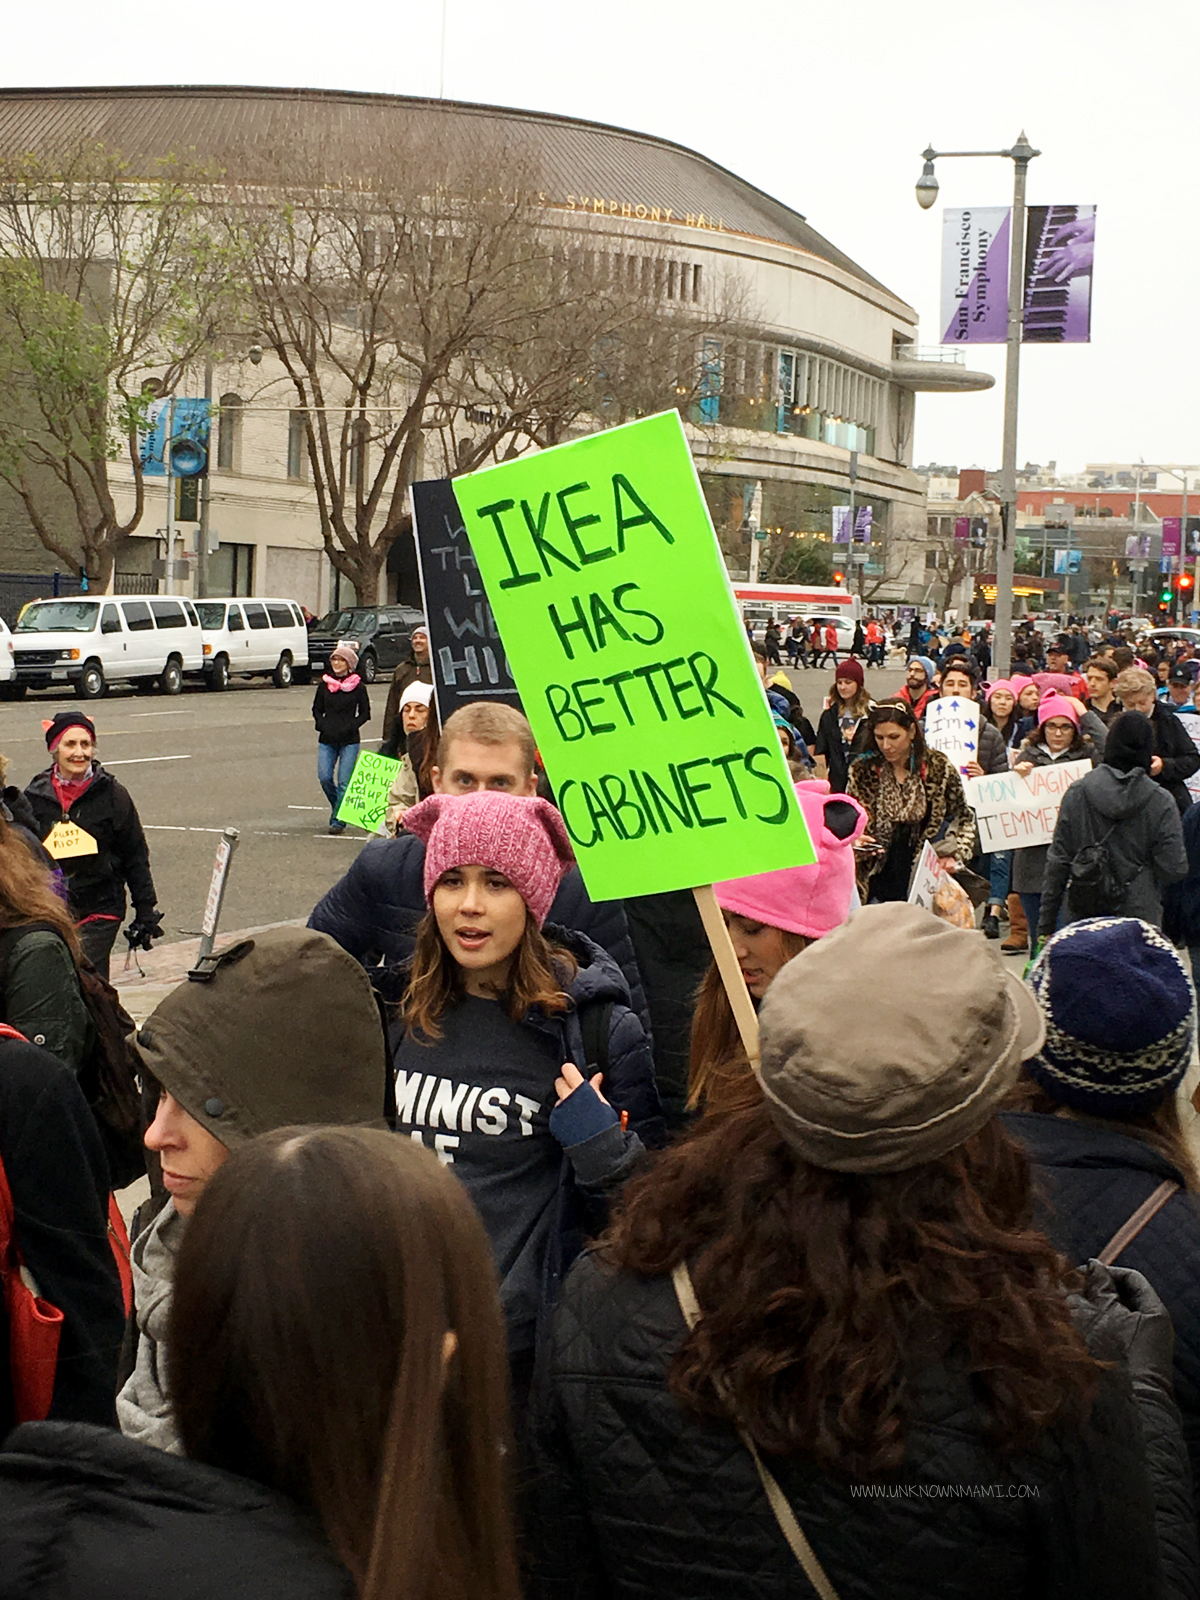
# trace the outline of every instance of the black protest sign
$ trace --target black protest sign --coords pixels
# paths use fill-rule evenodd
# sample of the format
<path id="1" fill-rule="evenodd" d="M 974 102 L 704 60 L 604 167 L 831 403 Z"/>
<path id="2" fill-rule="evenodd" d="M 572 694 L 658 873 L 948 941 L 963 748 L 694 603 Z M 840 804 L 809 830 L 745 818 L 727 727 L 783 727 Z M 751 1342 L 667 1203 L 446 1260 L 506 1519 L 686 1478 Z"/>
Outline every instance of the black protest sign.
<path id="1" fill-rule="evenodd" d="M 505 703 L 520 709 L 521 702 L 466 532 L 451 479 L 417 482 L 412 488 L 416 547 L 424 608 L 430 639 L 431 666 L 438 713 L 442 725 L 452 713 L 467 703 L 484 700 Z"/>

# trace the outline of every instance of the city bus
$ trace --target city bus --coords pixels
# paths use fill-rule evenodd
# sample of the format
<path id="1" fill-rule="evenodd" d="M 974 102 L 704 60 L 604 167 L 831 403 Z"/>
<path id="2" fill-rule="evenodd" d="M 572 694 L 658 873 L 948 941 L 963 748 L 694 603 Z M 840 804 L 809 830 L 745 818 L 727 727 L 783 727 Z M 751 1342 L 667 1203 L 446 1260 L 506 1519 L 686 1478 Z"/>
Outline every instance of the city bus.
<path id="1" fill-rule="evenodd" d="M 780 583 L 744 583 L 734 581 L 733 588 L 743 618 L 754 631 L 754 637 L 760 639 L 768 621 L 774 619 L 786 630 L 786 624 L 792 617 L 801 616 L 811 625 L 814 619 L 824 622 L 831 619 L 837 625 L 839 648 L 849 650 L 855 627 L 862 615 L 862 598 L 842 587 Z"/>

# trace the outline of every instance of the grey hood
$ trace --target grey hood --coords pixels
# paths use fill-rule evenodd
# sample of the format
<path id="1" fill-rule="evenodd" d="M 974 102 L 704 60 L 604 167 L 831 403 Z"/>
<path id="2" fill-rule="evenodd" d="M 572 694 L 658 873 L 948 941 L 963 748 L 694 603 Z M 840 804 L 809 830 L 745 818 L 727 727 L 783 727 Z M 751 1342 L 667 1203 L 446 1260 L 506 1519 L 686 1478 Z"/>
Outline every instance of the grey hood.
<path id="1" fill-rule="evenodd" d="M 1148 798 L 1157 786 L 1149 775 L 1140 768 L 1127 772 L 1121 772 L 1106 763 L 1102 763 L 1080 781 L 1086 786 L 1087 798 L 1098 813 L 1114 822 L 1126 820 L 1147 804 Z"/>

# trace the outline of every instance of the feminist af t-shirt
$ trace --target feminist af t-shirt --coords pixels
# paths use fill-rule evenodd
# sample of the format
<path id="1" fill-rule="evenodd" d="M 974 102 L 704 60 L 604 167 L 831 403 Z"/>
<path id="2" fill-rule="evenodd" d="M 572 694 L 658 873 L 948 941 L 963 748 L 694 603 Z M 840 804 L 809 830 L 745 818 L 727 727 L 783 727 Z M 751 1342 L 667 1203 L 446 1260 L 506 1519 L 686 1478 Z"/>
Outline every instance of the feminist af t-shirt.
<path id="1" fill-rule="evenodd" d="M 501 1281 L 501 1298 L 508 1324 L 510 1352 L 533 1348 L 545 1249 L 550 1231 L 563 1156 L 557 1140 L 549 1133 L 549 1116 L 557 1100 L 554 1083 L 561 1066 L 557 1041 L 511 1021 L 499 1003 L 465 995 L 440 1020 L 444 1037 L 428 1046 L 407 1032 L 395 1055 L 398 1130 L 433 1150 L 466 1186 L 491 1240 Z"/>

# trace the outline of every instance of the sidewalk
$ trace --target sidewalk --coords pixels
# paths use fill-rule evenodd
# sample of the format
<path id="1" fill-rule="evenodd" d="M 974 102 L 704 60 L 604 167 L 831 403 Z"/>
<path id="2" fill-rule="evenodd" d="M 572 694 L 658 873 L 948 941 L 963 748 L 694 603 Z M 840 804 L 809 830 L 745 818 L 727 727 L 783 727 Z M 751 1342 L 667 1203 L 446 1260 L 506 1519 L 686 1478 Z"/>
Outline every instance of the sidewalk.
<path id="1" fill-rule="evenodd" d="M 194 938 L 156 946 L 150 952 L 138 951 L 126 963 L 114 948 L 110 979 L 119 992 L 121 1001 L 139 1026 L 161 1000 L 186 978 L 188 971 L 196 965 L 201 939 Z M 284 922 L 218 933 L 214 948 L 218 951 L 275 927 L 304 927 L 305 919 L 299 918 Z"/>

